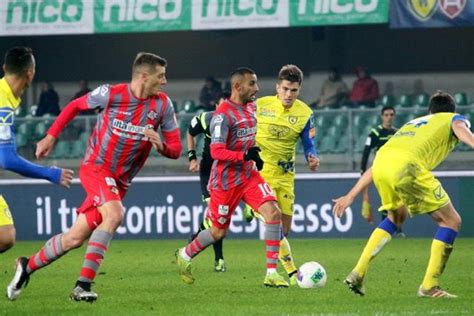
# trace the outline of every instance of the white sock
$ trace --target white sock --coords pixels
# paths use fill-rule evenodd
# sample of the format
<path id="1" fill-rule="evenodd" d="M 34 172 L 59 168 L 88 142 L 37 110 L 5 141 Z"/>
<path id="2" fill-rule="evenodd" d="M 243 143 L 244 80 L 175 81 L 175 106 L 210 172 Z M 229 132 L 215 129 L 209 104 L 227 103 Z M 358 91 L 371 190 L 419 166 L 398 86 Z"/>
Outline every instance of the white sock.
<path id="1" fill-rule="evenodd" d="M 272 273 L 276 272 L 276 268 L 267 268 L 267 275 L 272 274 Z"/>
<path id="2" fill-rule="evenodd" d="M 191 259 L 191 257 L 186 253 L 185 248 L 182 248 L 182 250 L 180 252 L 181 257 L 185 260 L 188 261 L 192 260 Z"/>

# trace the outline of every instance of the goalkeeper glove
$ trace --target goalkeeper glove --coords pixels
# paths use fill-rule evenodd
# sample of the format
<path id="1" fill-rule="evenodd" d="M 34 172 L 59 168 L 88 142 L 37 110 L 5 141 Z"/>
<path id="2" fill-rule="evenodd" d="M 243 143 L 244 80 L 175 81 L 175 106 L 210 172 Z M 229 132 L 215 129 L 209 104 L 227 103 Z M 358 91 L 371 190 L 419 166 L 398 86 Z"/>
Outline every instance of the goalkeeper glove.
<path id="1" fill-rule="evenodd" d="M 244 154 L 244 160 L 247 161 L 253 160 L 256 164 L 257 170 L 262 170 L 264 163 L 264 161 L 260 158 L 259 153 L 261 150 L 260 148 L 255 146 L 248 149 Z"/>

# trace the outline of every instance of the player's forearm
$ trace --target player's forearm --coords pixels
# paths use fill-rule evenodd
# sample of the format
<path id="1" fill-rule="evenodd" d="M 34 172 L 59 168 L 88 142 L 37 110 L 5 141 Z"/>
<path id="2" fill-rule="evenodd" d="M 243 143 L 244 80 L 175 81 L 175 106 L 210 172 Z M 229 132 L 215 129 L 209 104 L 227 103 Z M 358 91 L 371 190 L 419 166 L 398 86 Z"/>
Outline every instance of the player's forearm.
<path id="1" fill-rule="evenodd" d="M 195 150 L 195 140 L 193 136 L 189 134 L 189 131 L 186 135 L 187 145 L 188 151 Z"/>
<path id="2" fill-rule="evenodd" d="M 60 182 L 61 176 L 61 169 L 54 167 L 46 167 L 41 165 L 35 164 L 30 162 L 18 155 L 14 147 L 13 146 L 7 147 L 0 148 L 0 167 L 4 169 L 9 170 L 29 178 L 33 178 L 44 179 L 57 184 Z"/>
<path id="3" fill-rule="evenodd" d="M 353 188 L 351 190 L 348 194 L 351 198 L 355 198 L 358 195 L 366 188 L 367 188 L 372 181 L 372 168 L 369 168 L 368 170 L 364 172 L 364 173 Z"/>
<path id="4" fill-rule="evenodd" d="M 182 142 L 181 144 L 179 129 L 175 129 L 175 130 L 167 132 L 162 132 L 164 139 L 163 146 L 163 150 L 159 152 L 164 156 L 168 158 L 174 159 L 178 159 L 181 155 L 182 149 Z"/>
<path id="5" fill-rule="evenodd" d="M 454 133 L 459 140 L 474 149 L 474 136 L 471 131 L 470 128 L 470 124 L 466 123 L 469 125 L 469 128 L 464 121 L 457 121 L 455 123 L 454 121 L 452 128 Z"/>
<path id="6" fill-rule="evenodd" d="M 234 151 L 226 149 L 225 145 L 223 144 L 211 144 L 210 148 L 211 150 L 211 156 L 214 160 L 229 161 L 236 162 L 240 161 L 244 161 L 244 152 Z"/>
<path id="7" fill-rule="evenodd" d="M 48 134 L 53 136 L 53 137 L 57 138 L 61 132 L 74 118 L 80 111 L 88 110 L 87 101 L 87 95 L 82 97 L 81 97 L 70 102 L 61 112 L 47 132 Z"/>

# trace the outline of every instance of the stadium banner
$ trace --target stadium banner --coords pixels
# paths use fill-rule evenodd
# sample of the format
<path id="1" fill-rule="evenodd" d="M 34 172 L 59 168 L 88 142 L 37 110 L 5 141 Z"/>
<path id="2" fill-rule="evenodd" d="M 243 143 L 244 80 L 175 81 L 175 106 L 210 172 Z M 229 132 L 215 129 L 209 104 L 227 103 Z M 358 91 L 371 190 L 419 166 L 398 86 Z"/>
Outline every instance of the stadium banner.
<path id="1" fill-rule="evenodd" d="M 206 30 L 303 26 L 372 23 L 384 23 L 388 21 L 388 1 L 384 0 L 0 0 L 0 36 L 80 34 L 105 33 L 148 32 L 186 30 Z"/>
<path id="2" fill-rule="evenodd" d="M 390 14 L 390 27 L 395 28 L 418 28 L 443 27 L 474 26 L 474 1 L 468 0 L 405 0 L 401 1 L 391 1 Z"/>
<path id="3" fill-rule="evenodd" d="M 94 2 L 90 0 L 44 0 L 40 1 L 34 0 L 2 0 L 0 3 L 0 36 L 37 35 L 42 35 L 79 34 L 89 34 L 94 32 L 93 19 Z"/>
<path id="4" fill-rule="evenodd" d="M 260 1 L 250 0 L 192 0 L 192 30 L 250 28 L 273 27 L 289 27 L 288 6 L 288 0 L 262 0 Z"/>
<path id="5" fill-rule="evenodd" d="M 364 24 L 383 23 L 388 22 L 389 1 L 383 0 L 296 0 L 290 1 L 290 26 L 326 25 Z"/>
<path id="6" fill-rule="evenodd" d="M 132 0 L 95 0 L 94 17 L 95 33 L 114 33 L 137 32 L 150 32 L 180 30 L 189 30 L 191 27 L 191 7 L 189 1 L 181 0 L 162 0 L 158 1 Z"/>
<path id="7" fill-rule="evenodd" d="M 131 187 L 124 200 L 125 214 L 123 222 L 117 232 L 117 239 L 185 239 L 198 229 L 205 207 L 201 202 L 199 183 L 197 177 L 165 178 L 139 178 Z M 83 189 L 77 182 L 68 190 L 40 181 L 28 181 L 1 180 L 0 191 L 8 203 L 14 218 L 18 240 L 45 240 L 58 233 L 67 231 L 76 218 L 76 210 L 81 204 L 85 196 Z M 367 238 L 376 226 L 368 224 L 360 215 L 361 199 L 357 200 L 340 220 L 332 215 L 332 199 L 346 193 L 355 182 L 357 175 L 352 178 L 344 178 L 340 175 L 336 177 L 315 178 L 310 175 L 296 180 L 296 202 L 294 206 L 294 220 L 291 234 L 292 238 Z M 453 203 L 463 218 L 463 228 L 460 237 L 474 237 L 474 231 L 469 228 L 474 226 L 474 212 L 472 212 L 472 198 L 474 194 L 474 177 L 449 177 L 440 179 L 445 189 L 449 193 Z M 242 216 L 242 208 L 238 207 L 233 217 L 228 238 L 263 238 L 263 226 L 257 219 L 247 224 Z M 410 237 L 432 237 L 436 230 L 436 226 L 429 216 L 418 216 L 408 219 L 404 227 L 404 232 Z M 375 222 L 379 221 L 380 217 L 375 210 L 379 203 L 375 190 L 372 186 L 370 193 Z"/>

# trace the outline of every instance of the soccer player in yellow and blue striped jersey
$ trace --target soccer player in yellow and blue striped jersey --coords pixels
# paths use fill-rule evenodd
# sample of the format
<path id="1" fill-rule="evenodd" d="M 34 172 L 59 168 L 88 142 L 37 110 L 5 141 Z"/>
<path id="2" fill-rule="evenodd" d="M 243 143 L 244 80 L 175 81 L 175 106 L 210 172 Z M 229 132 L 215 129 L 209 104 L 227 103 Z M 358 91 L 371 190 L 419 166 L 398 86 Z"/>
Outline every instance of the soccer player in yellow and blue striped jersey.
<path id="1" fill-rule="evenodd" d="M 333 211 L 339 218 L 358 194 L 373 180 L 380 196 L 382 205 L 379 210 L 388 210 L 388 216 L 372 233 L 356 265 L 344 281 L 355 294 L 365 295 L 363 281 L 371 261 L 391 239 L 396 229 L 402 225 L 407 215 L 429 214 L 439 226 L 432 243 L 430 259 L 423 281 L 418 291 L 418 297 L 447 298 L 454 298 L 458 296 L 448 293 L 439 286 L 439 278 L 443 271 L 453 248 L 453 244 L 460 228 L 461 219 L 439 181 L 434 176 L 431 171 L 441 163 L 461 140 L 474 149 L 474 137 L 470 130 L 470 122 L 463 116 L 455 113 L 455 102 L 452 95 L 439 91 L 431 97 L 429 105 L 429 115 L 417 118 L 405 124 L 377 153 L 372 168 L 367 171 L 348 194 L 335 200 Z"/>
<path id="2" fill-rule="evenodd" d="M 313 112 L 305 103 L 298 99 L 304 74 L 296 65 L 285 65 L 280 70 L 276 87 L 277 95 L 264 97 L 257 99 L 257 134 L 256 141 L 261 150 L 260 155 L 264 162 L 264 166 L 260 173 L 276 194 L 278 203 L 282 212 L 282 230 L 283 234 L 280 244 L 279 259 L 289 276 L 291 284 L 295 284 L 297 269 L 293 261 L 290 247 L 287 238 L 291 227 L 294 201 L 294 186 L 296 151 L 297 141 L 301 139 L 309 169 L 315 171 L 319 165 L 319 159 L 314 145 L 315 131 Z"/>
<path id="3" fill-rule="evenodd" d="M 3 66 L 3 70 L 5 75 L 0 81 L 0 168 L 12 171 L 21 175 L 33 178 L 41 178 L 64 186 L 69 187 L 72 179 L 72 171 L 53 167 L 46 167 L 34 164 L 26 160 L 19 156 L 16 149 L 14 127 L 14 115 L 21 102 L 21 96 L 25 90 L 29 87 L 35 74 L 35 60 L 31 49 L 26 47 L 14 47 L 7 51 Z M 0 253 L 6 251 L 14 245 L 16 232 L 15 233 L 14 222 L 7 203 L 0 193 Z"/>

